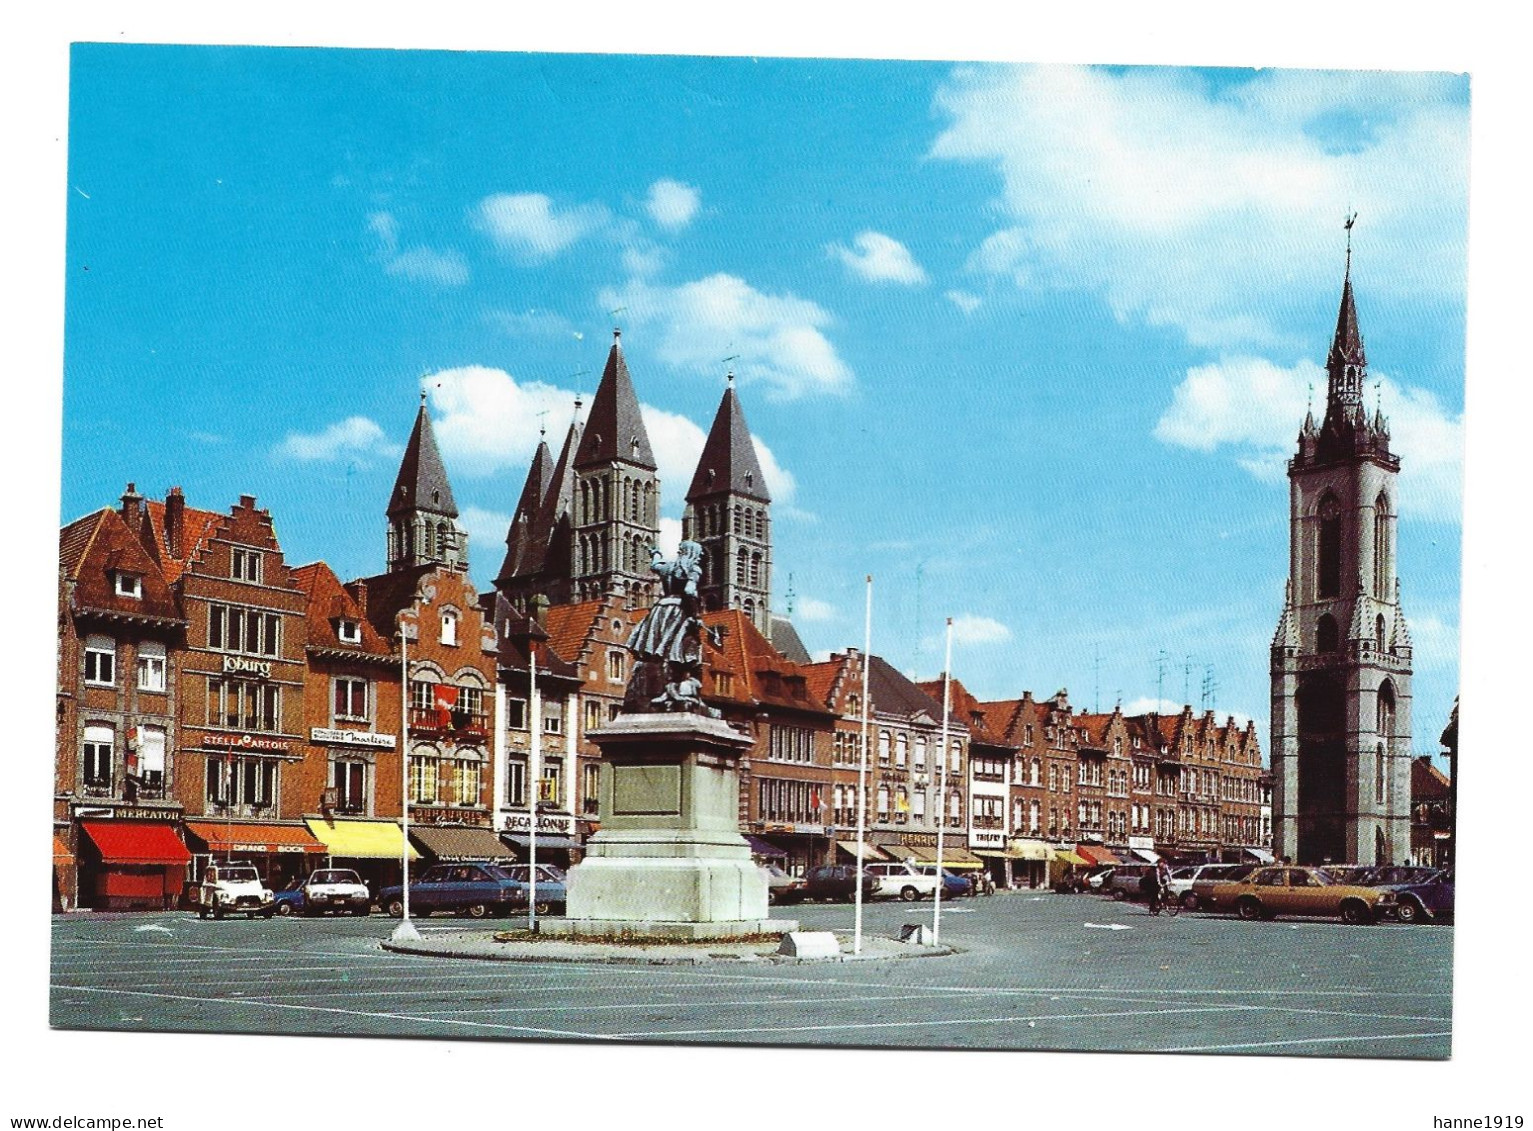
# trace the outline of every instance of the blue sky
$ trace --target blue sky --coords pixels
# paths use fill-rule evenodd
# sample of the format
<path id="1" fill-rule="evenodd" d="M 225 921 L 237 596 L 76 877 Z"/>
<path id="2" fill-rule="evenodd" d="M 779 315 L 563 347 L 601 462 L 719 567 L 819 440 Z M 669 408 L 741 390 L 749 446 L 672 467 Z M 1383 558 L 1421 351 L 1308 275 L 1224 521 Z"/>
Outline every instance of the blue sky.
<path id="1" fill-rule="evenodd" d="M 1156 657 L 1165 652 L 1164 697 L 1197 704 L 1211 664 L 1218 711 L 1254 717 L 1267 745 L 1267 649 L 1282 597 L 1287 541 L 1284 467 L 1334 324 L 1342 267 L 1342 214 L 1358 210 L 1353 278 L 1377 390 L 1402 459 L 1400 550 L 1403 597 L 1416 645 L 1417 749 L 1432 750 L 1457 689 L 1468 82 L 1457 76 L 1376 72 L 1238 71 L 276 49 L 77 46 L 71 76 L 62 519 L 113 501 L 130 478 L 151 495 L 180 483 L 193 505 L 222 510 L 247 491 L 271 508 L 291 562 L 325 558 L 345 577 L 382 569 L 384 504 L 421 387 L 427 390 L 481 585 L 492 577 L 541 420 L 560 438 L 576 393 L 592 393 L 616 319 L 661 465 L 666 517 L 675 519 L 730 357 L 774 487 L 776 605 L 793 582 L 796 622 L 812 651 L 861 643 L 863 574 L 876 575 L 874 648 L 921 676 L 940 668 L 942 618 L 958 618 L 955 672 L 986 698 L 1068 688 L 1079 705 L 1144 707 L 1157 693 Z"/>

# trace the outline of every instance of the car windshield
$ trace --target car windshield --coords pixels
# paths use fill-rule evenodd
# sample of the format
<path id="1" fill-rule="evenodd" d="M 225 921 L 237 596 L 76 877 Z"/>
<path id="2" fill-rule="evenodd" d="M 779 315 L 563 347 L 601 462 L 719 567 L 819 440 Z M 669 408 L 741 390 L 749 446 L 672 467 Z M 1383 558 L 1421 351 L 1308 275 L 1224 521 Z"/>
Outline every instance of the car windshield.
<path id="1" fill-rule="evenodd" d="M 256 870 L 250 866 L 242 867 L 224 866 L 218 869 L 218 880 L 226 882 L 254 882 L 259 880 Z"/>
<path id="2" fill-rule="evenodd" d="M 360 879 L 355 871 L 340 869 L 332 869 L 330 870 L 319 870 L 311 875 L 310 882 L 317 884 L 360 884 Z"/>

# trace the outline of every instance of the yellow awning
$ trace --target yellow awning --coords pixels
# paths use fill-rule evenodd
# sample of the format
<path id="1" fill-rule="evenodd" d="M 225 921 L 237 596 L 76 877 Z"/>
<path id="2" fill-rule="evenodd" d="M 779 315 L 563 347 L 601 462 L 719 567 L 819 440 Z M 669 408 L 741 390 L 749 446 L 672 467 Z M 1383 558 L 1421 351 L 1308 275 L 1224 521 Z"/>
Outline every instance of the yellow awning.
<path id="1" fill-rule="evenodd" d="M 404 845 L 401 827 L 392 821 L 336 819 L 332 822 L 322 818 L 308 818 L 305 823 L 316 838 L 325 845 L 328 854 L 334 857 L 358 859 L 399 859 Z M 409 850 L 410 859 L 419 859 L 420 855 L 412 845 Z"/>
<path id="2" fill-rule="evenodd" d="M 1054 860 L 1073 865 L 1083 866 L 1087 865 L 1087 861 L 1072 851 L 1065 849 L 1053 849 L 1053 856 Z"/>
<path id="3" fill-rule="evenodd" d="M 965 848 L 956 847 L 949 849 L 945 847 L 943 854 L 943 867 L 952 870 L 967 870 L 980 869 L 984 867 L 984 862 Z"/>

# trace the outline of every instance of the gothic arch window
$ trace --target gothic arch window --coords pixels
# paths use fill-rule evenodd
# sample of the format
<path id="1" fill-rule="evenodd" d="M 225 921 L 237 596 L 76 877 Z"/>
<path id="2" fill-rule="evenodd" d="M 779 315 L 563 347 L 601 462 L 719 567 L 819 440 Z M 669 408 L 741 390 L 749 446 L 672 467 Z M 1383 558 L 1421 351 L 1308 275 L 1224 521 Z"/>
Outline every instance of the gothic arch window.
<path id="1" fill-rule="evenodd" d="M 438 555 L 444 555 L 448 553 L 451 545 L 449 537 L 448 527 L 446 523 L 439 523 L 437 529 L 437 539 Z"/>
<path id="2" fill-rule="evenodd" d="M 1322 654 L 1334 653 L 1339 651 L 1339 632 L 1336 620 L 1329 614 L 1323 614 L 1318 620 L 1316 628 L 1316 652 Z"/>
<path id="3" fill-rule="evenodd" d="M 1376 749 L 1376 762 L 1375 766 L 1376 784 L 1376 801 L 1381 807 L 1388 803 L 1388 777 L 1386 748 L 1384 742 L 1378 742 Z"/>
<path id="4" fill-rule="evenodd" d="M 761 581 L 762 555 L 758 552 L 752 555 L 750 559 L 749 582 L 752 587 L 760 587 Z"/>
<path id="5" fill-rule="evenodd" d="M 1387 680 L 1380 688 L 1377 695 L 1376 718 L 1376 733 L 1386 742 L 1394 737 L 1396 706 L 1396 698 L 1392 683 Z"/>
<path id="6" fill-rule="evenodd" d="M 1381 613 L 1376 618 L 1376 628 L 1375 637 L 1377 650 L 1382 653 L 1386 650 L 1387 641 L 1386 636 L 1386 626 L 1385 619 Z"/>
<path id="7" fill-rule="evenodd" d="M 1334 496 L 1328 492 L 1318 507 L 1317 586 L 1317 596 L 1322 598 L 1339 596 L 1341 589 L 1341 519 L 1340 508 Z"/>
<path id="8" fill-rule="evenodd" d="M 754 601 L 750 599 L 746 599 L 743 604 L 743 611 L 748 619 L 754 620 L 755 614 L 755 606 Z"/>
<path id="9" fill-rule="evenodd" d="M 644 486 L 644 510 L 643 519 L 648 525 L 653 525 L 655 521 L 654 508 L 654 485 L 647 482 Z"/>
<path id="10" fill-rule="evenodd" d="M 733 521 L 733 529 L 737 532 L 743 531 L 743 508 L 737 503 L 734 508 Z"/>
<path id="11" fill-rule="evenodd" d="M 1374 575 L 1374 595 L 1381 599 L 1387 599 L 1392 569 L 1391 539 L 1390 535 L 1391 519 L 1387 494 L 1381 492 L 1376 501 L 1374 511 L 1374 538 L 1373 553 Z"/>
<path id="12" fill-rule="evenodd" d="M 748 553 L 746 549 L 742 547 L 737 551 L 736 560 L 736 584 L 743 586 L 746 582 L 748 563 Z"/>

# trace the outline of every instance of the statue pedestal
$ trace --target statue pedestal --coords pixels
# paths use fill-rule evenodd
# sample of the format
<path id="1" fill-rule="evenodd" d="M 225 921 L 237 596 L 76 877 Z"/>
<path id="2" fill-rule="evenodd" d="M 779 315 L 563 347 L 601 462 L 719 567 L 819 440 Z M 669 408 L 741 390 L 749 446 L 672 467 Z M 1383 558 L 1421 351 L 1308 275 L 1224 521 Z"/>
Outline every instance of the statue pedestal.
<path id="1" fill-rule="evenodd" d="M 539 923 L 543 935 L 610 938 L 718 939 L 787 932 L 797 928 L 796 922 L 769 919 L 766 880 L 751 858 L 749 847 L 739 832 L 738 759 L 751 742 L 719 719 L 689 713 L 624 714 L 589 736 L 601 749 L 600 830 L 587 842 L 584 859 L 567 873 L 567 918 Z"/>

